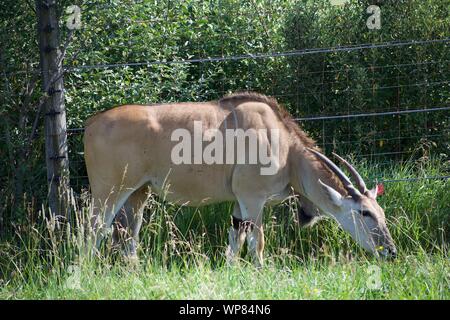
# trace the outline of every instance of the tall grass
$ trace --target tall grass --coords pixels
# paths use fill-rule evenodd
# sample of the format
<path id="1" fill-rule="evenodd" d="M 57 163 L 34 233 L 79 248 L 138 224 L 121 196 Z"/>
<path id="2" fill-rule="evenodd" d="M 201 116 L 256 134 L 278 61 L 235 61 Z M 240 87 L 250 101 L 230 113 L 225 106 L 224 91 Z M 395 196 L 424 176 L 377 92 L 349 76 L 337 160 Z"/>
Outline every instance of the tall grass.
<path id="1" fill-rule="evenodd" d="M 149 199 L 140 236 L 139 265 L 132 265 L 123 261 L 111 246 L 110 238 L 105 242 L 98 256 L 92 257 L 85 254 L 85 234 L 83 226 L 87 220 L 90 205 L 87 193 L 78 199 L 71 197 L 72 217 L 71 222 L 60 222 L 50 217 L 44 206 L 38 212 L 36 221 L 15 225 L 15 236 L 3 240 L 0 244 L 0 298 L 201 298 L 442 298 L 449 298 L 449 270 L 448 247 L 450 216 L 450 183 L 448 179 L 423 179 L 419 181 L 401 181 L 385 183 L 385 195 L 379 198 L 380 205 L 385 208 L 388 225 L 399 251 L 399 258 L 395 261 L 378 261 L 359 248 L 350 237 L 331 220 L 323 220 L 311 228 L 300 229 L 296 220 L 296 204 L 293 200 L 265 210 L 266 266 L 261 270 L 253 269 L 244 255 L 239 265 L 229 269 L 225 264 L 224 255 L 232 205 L 228 203 L 200 208 L 179 207 L 153 197 Z M 448 175 L 449 165 L 438 158 L 423 162 L 410 162 L 403 165 L 392 165 L 385 168 L 361 162 L 358 167 L 365 177 L 381 176 L 384 180 Z M 365 285 L 368 275 L 367 268 L 372 265 L 380 266 L 383 274 L 383 290 L 367 290 Z M 82 278 L 83 288 L 73 288 L 67 284 L 73 277 Z M 186 280 L 192 285 L 181 285 Z"/>

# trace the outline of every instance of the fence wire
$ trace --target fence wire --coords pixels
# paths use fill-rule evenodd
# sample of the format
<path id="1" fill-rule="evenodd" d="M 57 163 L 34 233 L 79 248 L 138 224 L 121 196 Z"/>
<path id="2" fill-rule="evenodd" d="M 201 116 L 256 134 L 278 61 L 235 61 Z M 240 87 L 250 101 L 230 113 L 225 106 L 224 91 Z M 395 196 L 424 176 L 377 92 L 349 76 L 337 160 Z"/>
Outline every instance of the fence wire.
<path id="1" fill-rule="evenodd" d="M 442 43 L 446 43 L 450 42 L 450 38 L 444 38 L 442 39 L 422 40 L 400 41 L 395 41 L 373 44 L 369 43 L 356 45 L 329 47 L 331 48 L 315 48 L 298 50 L 286 52 L 261 53 L 226 56 L 200 58 L 164 61 L 160 61 L 130 62 L 124 63 L 104 64 L 88 65 L 68 68 L 65 70 L 72 71 L 87 69 L 102 69 L 109 68 L 132 67 L 142 66 L 161 65 L 181 64 L 202 63 L 219 62 L 236 61 L 248 59 L 254 60 L 257 59 L 264 59 L 280 57 L 292 57 L 313 54 L 327 53 L 348 52 L 370 49 L 409 46 Z"/>

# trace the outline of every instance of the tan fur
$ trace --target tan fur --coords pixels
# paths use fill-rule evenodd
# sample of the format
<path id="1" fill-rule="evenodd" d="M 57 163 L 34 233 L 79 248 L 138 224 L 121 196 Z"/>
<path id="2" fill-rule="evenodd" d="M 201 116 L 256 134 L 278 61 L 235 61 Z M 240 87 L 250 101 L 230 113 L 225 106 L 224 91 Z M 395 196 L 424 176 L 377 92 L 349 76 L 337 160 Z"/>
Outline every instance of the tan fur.
<path id="1" fill-rule="evenodd" d="M 271 107 L 285 127 L 293 136 L 297 136 L 300 140 L 303 146 L 307 147 L 312 148 L 316 147 L 316 143 L 312 138 L 308 137 L 306 133 L 302 130 L 300 128 L 295 121 L 288 111 L 282 106 L 278 102 L 275 98 L 254 92 L 238 92 L 226 96 L 219 100 L 219 104 L 228 104 L 234 106 L 239 105 L 245 102 L 261 102 L 266 104 Z"/>

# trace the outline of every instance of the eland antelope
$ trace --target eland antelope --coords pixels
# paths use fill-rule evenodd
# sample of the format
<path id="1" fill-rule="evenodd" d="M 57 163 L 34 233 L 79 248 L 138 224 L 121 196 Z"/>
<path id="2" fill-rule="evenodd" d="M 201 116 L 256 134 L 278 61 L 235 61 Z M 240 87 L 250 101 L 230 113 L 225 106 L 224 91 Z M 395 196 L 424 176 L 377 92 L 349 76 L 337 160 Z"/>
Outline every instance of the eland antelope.
<path id="1" fill-rule="evenodd" d="M 294 192 L 299 198 L 303 208 L 299 215 L 301 224 L 308 225 L 321 216 L 332 217 L 364 248 L 377 256 L 395 256 L 396 248 L 387 227 L 384 211 L 376 201 L 377 187 L 369 190 L 358 172 L 344 158 L 334 155 L 350 173 L 356 184 L 352 184 L 347 175 L 315 146 L 315 142 L 302 131 L 286 110 L 279 105 L 275 99 L 257 93 L 245 92 L 228 95 L 217 101 L 198 103 L 177 103 L 146 106 L 142 105 L 125 105 L 97 114 L 86 121 L 84 143 L 85 159 L 94 206 L 91 222 L 98 246 L 116 218 L 130 235 L 124 249 L 126 255 L 135 257 L 139 231 L 148 190 L 157 195 L 166 192 L 165 198 L 174 203 L 190 206 L 199 206 L 228 201 L 234 202 L 233 223 L 229 230 L 229 242 L 226 252 L 227 261 L 234 261 L 245 241 L 256 265 L 261 266 L 263 262 L 264 237 L 262 212 L 266 203 L 283 200 Z M 235 161 L 240 154 L 246 159 L 251 157 L 255 151 L 250 148 L 251 137 L 246 135 L 249 144 L 233 145 L 223 153 L 225 142 L 219 139 L 218 133 L 228 137 L 226 130 L 257 130 L 252 142 L 261 142 L 271 159 L 271 172 L 263 174 L 262 170 L 267 164 Z M 234 161 L 209 161 L 196 157 L 195 151 L 207 150 L 204 143 L 214 141 L 218 143 L 209 155 L 218 158 L 227 157 L 226 153 L 234 150 L 238 154 L 229 158 Z M 189 143 L 182 153 L 179 146 L 184 134 L 196 135 L 195 130 L 200 130 L 201 143 L 193 146 Z M 185 160 L 174 159 L 174 154 Z"/>

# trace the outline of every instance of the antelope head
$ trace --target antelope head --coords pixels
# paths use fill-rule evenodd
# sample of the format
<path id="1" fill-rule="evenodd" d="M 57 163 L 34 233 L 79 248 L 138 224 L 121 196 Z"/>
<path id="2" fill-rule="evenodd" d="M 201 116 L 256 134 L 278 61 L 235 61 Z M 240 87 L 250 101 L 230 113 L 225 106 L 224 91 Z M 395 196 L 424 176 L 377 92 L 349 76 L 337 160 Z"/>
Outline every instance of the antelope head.
<path id="1" fill-rule="evenodd" d="M 315 150 L 307 148 L 312 153 L 334 173 L 342 183 L 348 195 L 343 195 L 330 186 L 324 183 L 319 178 L 318 182 L 328 196 L 332 203 L 334 208 L 333 212 L 326 212 L 330 215 L 340 224 L 342 228 L 351 234 L 352 238 L 356 241 L 365 249 L 371 252 L 376 256 L 381 256 L 387 258 L 394 258 L 396 255 L 396 248 L 387 226 L 384 211 L 377 202 L 376 198 L 377 196 L 378 186 L 372 189 L 367 189 L 365 182 L 355 168 L 345 160 L 336 154 L 332 153 L 348 170 L 356 183 L 356 188 L 347 176 L 340 168 L 324 155 Z"/>

